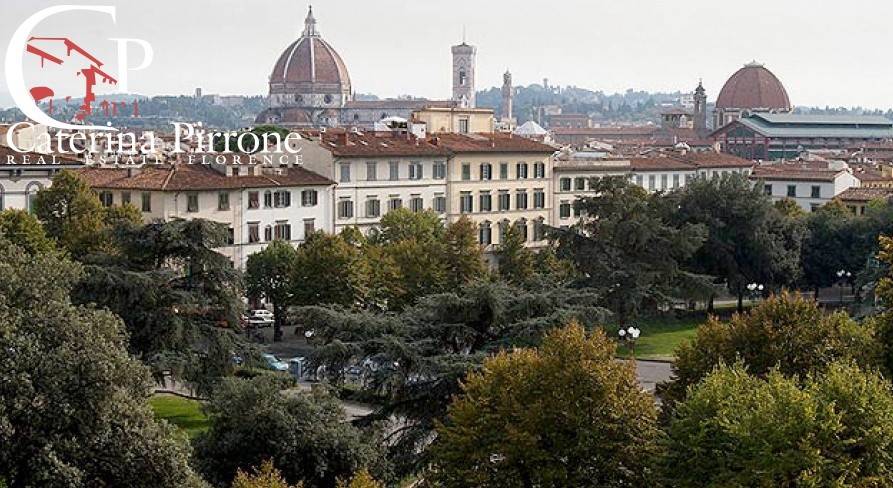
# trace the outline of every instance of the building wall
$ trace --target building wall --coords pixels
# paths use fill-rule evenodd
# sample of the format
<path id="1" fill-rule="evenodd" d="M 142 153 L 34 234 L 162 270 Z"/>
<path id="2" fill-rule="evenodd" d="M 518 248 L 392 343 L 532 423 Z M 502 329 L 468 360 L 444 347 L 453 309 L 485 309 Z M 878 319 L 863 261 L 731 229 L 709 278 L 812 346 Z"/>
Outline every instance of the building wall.
<path id="1" fill-rule="evenodd" d="M 492 110 L 441 109 L 424 109 L 413 112 L 412 118 L 425 123 L 429 133 L 445 132 L 456 133 L 489 133 L 495 130 L 495 118 Z M 462 120 L 467 121 L 467 127 L 463 127 Z"/>
<path id="2" fill-rule="evenodd" d="M 233 229 L 233 244 L 217 250 L 233 261 L 236 266 L 243 268 L 249 255 L 265 248 L 269 241 L 265 240 L 265 227 L 288 222 L 291 227 L 291 244 L 298 245 L 305 239 L 304 222 L 313 219 L 315 230 L 333 232 L 330 200 L 334 189 L 330 186 L 301 186 L 294 187 L 239 189 L 214 191 L 178 192 L 173 191 L 109 190 L 94 188 L 98 193 L 111 192 L 113 205 L 123 204 L 125 192 L 130 194 L 130 203 L 142 211 L 142 193 L 149 195 L 151 206 L 149 211 L 143 211 L 144 222 L 167 221 L 175 218 L 192 219 L 205 219 L 223 224 Z M 264 191 L 289 191 L 291 195 L 289 207 L 265 207 L 264 202 Z M 301 194 L 305 190 L 317 190 L 317 205 L 302 207 Z M 249 243 L 249 223 L 258 223 L 260 242 Z M 259 192 L 259 208 L 249 208 L 249 192 Z M 189 212 L 188 203 L 190 193 L 198 196 L 198 211 Z M 229 194 L 229 208 L 222 210 L 218 207 L 220 193 Z"/>
<path id="3" fill-rule="evenodd" d="M 29 201 L 40 189 L 50 187 L 53 175 L 61 168 L 57 167 L 33 167 L 5 168 L 0 165 L 0 210 L 9 209 L 16 209 L 29 210 Z"/>
<path id="4" fill-rule="evenodd" d="M 551 225 L 555 227 L 566 227 L 577 223 L 579 216 L 573 209 L 573 205 L 576 199 L 584 197 L 596 196 L 592 188 L 592 179 L 613 176 L 631 176 L 629 170 L 618 169 L 614 170 L 596 171 L 566 168 L 562 169 L 553 168 L 552 191 L 553 195 Z M 583 190 L 579 189 L 579 185 L 583 185 Z"/>
<path id="5" fill-rule="evenodd" d="M 544 245 L 545 241 L 533 241 L 533 222 L 540 218 L 545 225 L 551 225 L 552 199 L 552 164 L 551 155 L 539 154 L 495 153 L 461 153 L 454 156 L 448 165 L 449 221 L 454 222 L 465 215 L 479 226 L 483 222 L 489 222 L 491 226 L 492 244 L 485 249 L 491 252 L 500 242 L 498 224 L 506 219 L 513 224 L 520 219 L 526 219 L 528 230 L 528 246 L 535 247 Z M 490 192 L 492 203 L 492 210 L 488 212 L 480 212 L 480 196 L 482 192 Z M 501 191 L 509 194 L 510 210 L 499 211 L 498 198 Z M 526 190 L 527 198 L 527 209 L 517 210 L 517 190 Z M 461 200 L 464 195 L 472 195 L 472 211 L 467 213 L 461 211 Z M 492 179 L 481 180 L 481 164 L 492 164 Z M 534 208 L 534 194 L 535 190 L 542 190 L 544 197 L 543 208 Z M 526 163 L 528 168 L 528 178 L 518 178 L 517 167 L 518 163 Z M 544 163 L 544 177 L 534 178 L 534 163 Z M 508 178 L 500 178 L 500 166 L 503 163 L 507 164 Z M 468 164 L 470 172 L 469 179 L 463 179 L 463 167 Z"/>
<path id="6" fill-rule="evenodd" d="M 845 172 L 840 174 L 833 181 L 814 181 L 780 180 L 776 179 L 763 181 L 764 189 L 769 196 L 775 201 L 789 198 L 796 202 L 803 210 L 809 212 L 828 202 L 848 188 L 859 186 L 858 181 L 853 175 Z M 819 196 L 815 199 L 811 193 L 814 186 L 819 188 Z M 787 191 L 790 185 L 795 191 L 795 196 L 790 196 Z"/>
<path id="7" fill-rule="evenodd" d="M 349 226 L 356 226 L 364 233 L 368 233 L 389 210 L 388 204 L 391 199 L 400 199 L 402 208 L 410 208 L 411 199 L 418 197 L 423 200 L 423 209 L 433 209 L 436 196 L 446 198 L 447 187 L 446 178 L 434 178 L 434 167 L 436 163 L 448 166 L 447 157 L 338 157 L 333 160 L 329 174 L 321 173 L 337 182 L 333 203 L 333 210 L 335 217 L 334 232 L 339 232 Z M 345 217 L 339 214 L 339 203 L 346 201 L 353 202 L 353 217 Z M 368 216 L 366 212 L 366 202 L 375 199 L 379 200 L 379 216 Z M 410 179 L 410 168 L 411 164 L 421 164 L 422 178 Z M 376 168 L 375 179 L 370 181 L 367 176 L 368 164 L 374 164 Z M 397 164 L 398 176 L 395 181 L 390 178 L 391 163 Z M 342 178 L 342 167 L 350 167 L 350 180 L 345 182 Z"/>

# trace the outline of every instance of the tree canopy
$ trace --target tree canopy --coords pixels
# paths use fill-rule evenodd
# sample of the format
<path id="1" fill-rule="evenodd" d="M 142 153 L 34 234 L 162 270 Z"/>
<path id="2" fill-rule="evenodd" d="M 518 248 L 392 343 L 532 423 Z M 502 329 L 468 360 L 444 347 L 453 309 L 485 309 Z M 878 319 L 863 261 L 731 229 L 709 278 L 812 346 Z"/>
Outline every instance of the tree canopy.
<path id="1" fill-rule="evenodd" d="M 653 399 L 638 386 L 633 364 L 615 361 L 616 346 L 600 329 L 588 336 L 580 325 L 573 324 L 547 333 L 540 347 L 499 353 L 485 360 L 480 371 L 470 373 L 462 385 L 462 390 L 449 407 L 446 421 L 438 426 L 432 454 L 434 467 L 430 476 L 446 487 L 549 486 L 598 487 L 646 486 L 655 483 L 651 463 L 657 451 L 658 430 Z"/>

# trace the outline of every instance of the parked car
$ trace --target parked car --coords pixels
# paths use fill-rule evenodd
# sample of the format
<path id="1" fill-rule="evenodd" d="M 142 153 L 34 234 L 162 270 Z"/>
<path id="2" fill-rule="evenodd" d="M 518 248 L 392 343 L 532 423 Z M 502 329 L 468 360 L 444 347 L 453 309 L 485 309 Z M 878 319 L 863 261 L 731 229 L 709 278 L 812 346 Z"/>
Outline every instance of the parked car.
<path id="1" fill-rule="evenodd" d="M 252 310 L 247 317 L 248 324 L 257 327 L 268 327 L 274 325 L 274 314 L 267 310 L 259 309 L 257 310 Z"/>
<path id="2" fill-rule="evenodd" d="M 276 371 L 280 371 L 287 372 L 289 369 L 289 365 L 285 362 L 280 359 L 276 356 L 272 354 L 262 354 L 261 356 L 264 361 L 269 369 Z"/>

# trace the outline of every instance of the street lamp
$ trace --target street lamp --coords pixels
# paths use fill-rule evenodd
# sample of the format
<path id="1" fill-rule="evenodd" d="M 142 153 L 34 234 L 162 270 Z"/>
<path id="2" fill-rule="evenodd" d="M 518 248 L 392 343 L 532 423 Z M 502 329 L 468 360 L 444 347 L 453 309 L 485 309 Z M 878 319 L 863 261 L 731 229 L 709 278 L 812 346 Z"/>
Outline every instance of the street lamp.
<path id="1" fill-rule="evenodd" d="M 838 285 L 839 287 L 839 302 L 842 306 L 843 300 L 843 284 L 851 280 L 852 275 L 849 271 L 842 269 L 836 272 L 839 281 Z"/>
<path id="2" fill-rule="evenodd" d="M 764 285 L 753 282 L 746 286 L 747 290 L 751 293 L 751 300 L 754 301 L 761 296 L 764 290 Z"/>
<path id="3" fill-rule="evenodd" d="M 634 358 L 635 356 L 635 344 L 640 335 L 641 331 L 637 328 L 633 326 L 629 326 L 629 327 L 625 329 L 621 328 L 618 332 L 619 339 L 627 343 L 631 353 L 631 357 Z"/>

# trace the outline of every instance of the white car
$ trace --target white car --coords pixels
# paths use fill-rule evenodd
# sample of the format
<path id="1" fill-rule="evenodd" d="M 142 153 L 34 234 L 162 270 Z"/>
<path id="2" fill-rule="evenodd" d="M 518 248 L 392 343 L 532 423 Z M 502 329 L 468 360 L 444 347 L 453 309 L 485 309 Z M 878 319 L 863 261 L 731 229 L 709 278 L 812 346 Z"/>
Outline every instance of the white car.
<path id="1" fill-rule="evenodd" d="M 270 326 L 274 323 L 274 314 L 268 310 L 262 309 L 252 310 L 248 317 L 248 321 L 250 325 L 263 327 Z"/>

